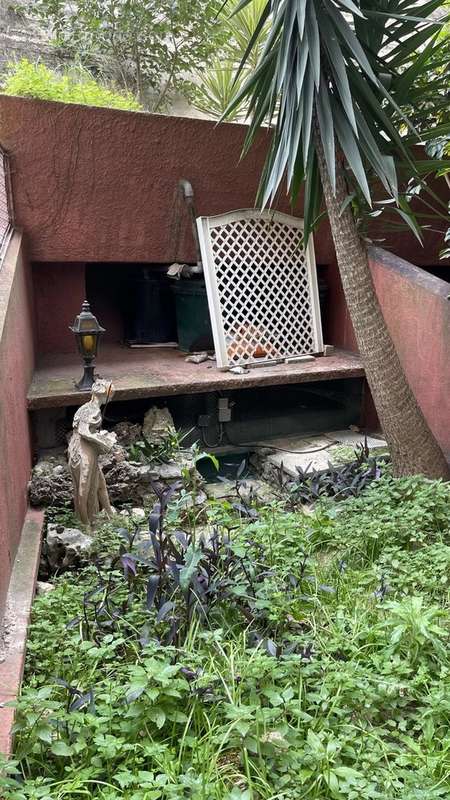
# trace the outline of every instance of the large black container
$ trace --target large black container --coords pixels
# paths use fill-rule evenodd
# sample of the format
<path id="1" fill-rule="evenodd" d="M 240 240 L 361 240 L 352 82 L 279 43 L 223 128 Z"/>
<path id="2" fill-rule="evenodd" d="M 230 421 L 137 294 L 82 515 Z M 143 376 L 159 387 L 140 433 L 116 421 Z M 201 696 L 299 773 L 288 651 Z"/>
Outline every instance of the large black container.
<path id="1" fill-rule="evenodd" d="M 155 344 L 176 341 L 177 337 L 175 309 L 175 305 L 166 266 L 143 267 L 135 273 L 130 283 L 125 319 L 125 338 L 129 344 Z"/>
<path id="2" fill-rule="evenodd" d="M 213 339 L 205 284 L 203 279 L 194 278 L 190 279 L 181 279 L 173 283 L 173 288 L 176 304 L 177 336 L 180 349 L 186 352 L 208 351 L 214 349 Z"/>

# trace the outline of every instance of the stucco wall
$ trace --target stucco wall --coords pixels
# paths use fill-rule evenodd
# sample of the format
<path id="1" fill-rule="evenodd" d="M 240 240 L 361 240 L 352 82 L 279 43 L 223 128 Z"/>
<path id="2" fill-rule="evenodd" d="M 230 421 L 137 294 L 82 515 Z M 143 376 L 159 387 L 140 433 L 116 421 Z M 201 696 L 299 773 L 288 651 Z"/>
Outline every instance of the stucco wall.
<path id="1" fill-rule="evenodd" d="M 375 248 L 370 251 L 370 263 L 376 290 L 385 318 L 407 377 L 418 401 L 433 432 L 444 451 L 450 455 L 450 298 L 450 284 L 428 274 L 409 263 L 381 249 Z"/>
<path id="2" fill-rule="evenodd" d="M 74 322 L 76 315 L 80 313 L 81 306 L 86 296 L 85 277 L 85 263 L 34 263 L 32 267 L 32 274 L 36 325 L 35 326 L 35 345 L 37 354 L 44 354 L 54 352 L 75 352 L 76 348 L 74 336 L 69 330 L 69 326 Z"/>
<path id="3" fill-rule="evenodd" d="M 1 456 L 0 479 L 0 614 L 1 618 L 12 565 L 18 544 L 27 506 L 27 486 L 31 465 L 31 454 L 29 424 L 26 403 L 26 397 L 34 362 L 32 309 L 29 267 L 22 243 L 22 236 L 16 232 L 10 243 L 0 270 L 0 452 Z"/>
<path id="4" fill-rule="evenodd" d="M 193 183 L 198 213 L 208 215 L 253 205 L 270 135 L 263 131 L 246 157 L 240 160 L 247 127 L 230 123 L 218 125 L 211 121 L 68 105 L 0 95 L 0 143 L 10 153 L 17 225 L 27 232 L 32 260 L 48 262 L 105 261 L 163 262 L 177 260 L 195 260 L 191 233 L 186 213 L 181 223 L 181 240 L 178 246 L 175 188 L 179 179 L 185 177 Z M 422 249 L 411 232 L 391 237 L 390 249 L 417 264 L 437 264 L 442 237 L 429 231 Z M 330 264 L 334 253 L 328 224 L 324 222 L 315 238 L 318 263 Z M 279 210 L 290 212 L 288 199 L 280 192 Z M 448 194 L 446 184 L 441 180 L 437 190 Z"/>
<path id="5" fill-rule="evenodd" d="M 212 121 L 118 111 L 0 96 L 0 142 L 11 156 L 16 222 L 27 233 L 32 261 L 59 262 L 170 262 L 176 260 L 194 261 L 195 257 L 188 217 L 183 207 L 179 244 L 176 196 L 177 181 L 184 177 L 193 183 L 197 213 L 207 215 L 253 206 L 267 147 L 268 134 L 263 133 L 244 160 L 240 161 L 246 126 L 231 124 L 217 125 Z M 334 254 L 328 226 L 324 225 L 317 242 L 317 258 L 320 263 L 329 263 Z M 289 213 L 289 203 L 284 197 L 278 206 Z"/>

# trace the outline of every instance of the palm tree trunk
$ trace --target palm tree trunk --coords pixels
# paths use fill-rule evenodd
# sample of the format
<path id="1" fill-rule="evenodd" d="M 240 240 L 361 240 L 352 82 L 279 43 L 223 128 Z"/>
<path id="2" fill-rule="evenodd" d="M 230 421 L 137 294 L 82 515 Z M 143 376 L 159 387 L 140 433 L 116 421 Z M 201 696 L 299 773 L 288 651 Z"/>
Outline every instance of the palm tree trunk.
<path id="1" fill-rule="evenodd" d="M 450 478 L 449 466 L 429 427 L 408 383 L 384 319 L 375 291 L 369 266 L 367 251 L 359 236 L 350 206 L 340 213 L 348 193 L 342 167 L 337 164 L 336 195 L 333 191 L 325 159 L 320 133 L 316 127 L 315 142 L 322 184 L 342 283 L 359 350 L 365 367 L 366 375 L 384 434 L 391 453 L 395 475 L 400 476 L 422 473 L 429 478 Z"/>

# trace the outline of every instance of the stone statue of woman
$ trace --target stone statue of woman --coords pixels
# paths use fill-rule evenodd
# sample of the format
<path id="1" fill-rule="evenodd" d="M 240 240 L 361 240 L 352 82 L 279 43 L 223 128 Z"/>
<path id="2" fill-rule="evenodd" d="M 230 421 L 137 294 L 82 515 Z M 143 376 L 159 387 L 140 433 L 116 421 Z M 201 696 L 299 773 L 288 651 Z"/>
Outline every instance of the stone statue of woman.
<path id="1" fill-rule="evenodd" d="M 100 455 L 111 451 L 117 439 L 116 434 L 101 430 L 102 422 L 101 406 L 108 402 L 112 397 L 114 390 L 112 383 L 97 379 L 93 385 L 91 399 L 76 411 L 73 421 L 73 433 L 69 444 L 68 453 L 69 468 L 73 479 L 75 512 L 81 521 L 90 528 L 96 514 L 103 509 L 109 517 L 112 511 L 104 476 L 98 461 Z"/>

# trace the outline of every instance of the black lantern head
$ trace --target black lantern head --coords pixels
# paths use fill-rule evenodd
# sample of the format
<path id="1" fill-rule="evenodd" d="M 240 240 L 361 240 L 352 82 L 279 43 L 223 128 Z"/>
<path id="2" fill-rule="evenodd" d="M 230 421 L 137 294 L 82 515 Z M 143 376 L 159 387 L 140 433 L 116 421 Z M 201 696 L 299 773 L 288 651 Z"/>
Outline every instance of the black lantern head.
<path id="1" fill-rule="evenodd" d="M 88 390 L 92 387 L 94 380 L 94 371 L 93 362 L 97 354 L 98 344 L 101 334 L 105 332 L 105 329 L 99 325 L 97 318 L 91 313 L 89 303 L 84 301 L 81 312 L 76 318 L 73 326 L 68 327 L 75 335 L 79 352 L 84 361 L 84 373 L 82 379 L 76 386 L 81 390 Z"/>

